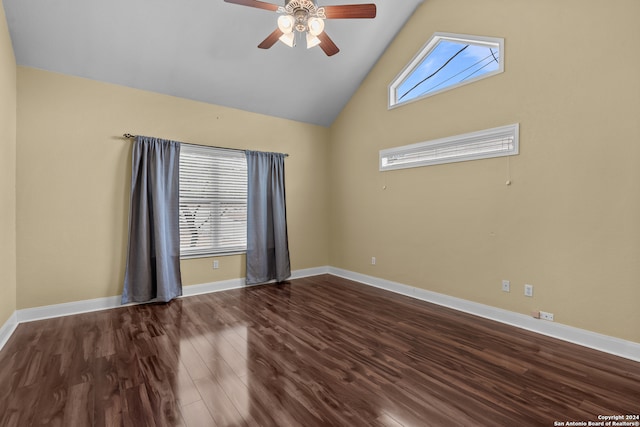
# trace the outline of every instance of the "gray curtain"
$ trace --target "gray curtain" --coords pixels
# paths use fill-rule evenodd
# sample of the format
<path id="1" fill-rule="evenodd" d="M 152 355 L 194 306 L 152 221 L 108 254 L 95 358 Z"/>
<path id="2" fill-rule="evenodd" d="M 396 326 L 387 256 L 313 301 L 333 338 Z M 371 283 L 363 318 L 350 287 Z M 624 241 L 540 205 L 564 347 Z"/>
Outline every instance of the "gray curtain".
<path id="1" fill-rule="evenodd" d="M 168 301 L 182 294 L 182 287 L 180 270 L 179 225 L 179 162 L 180 142 L 137 136 L 132 151 L 132 168 L 129 225 L 129 241 L 122 303 Z"/>
<path id="2" fill-rule="evenodd" d="M 247 206 L 247 243 L 246 266 L 246 284 L 264 283 L 272 280 L 283 281 L 291 275 L 290 268 L 286 216 L 286 205 L 284 167 L 285 154 L 273 153 L 246 151 L 248 183 Z"/>

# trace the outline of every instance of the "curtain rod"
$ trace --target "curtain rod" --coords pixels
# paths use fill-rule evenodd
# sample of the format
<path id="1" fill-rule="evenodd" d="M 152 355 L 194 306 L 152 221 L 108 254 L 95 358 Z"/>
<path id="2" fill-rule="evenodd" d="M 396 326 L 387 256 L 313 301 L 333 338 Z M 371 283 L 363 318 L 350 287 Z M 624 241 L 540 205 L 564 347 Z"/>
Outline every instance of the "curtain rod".
<path id="1" fill-rule="evenodd" d="M 181 144 L 191 145 L 205 147 L 220 149 L 234 151 L 241 151 L 243 152 L 247 150 L 224 147 L 217 146 L 213 146 L 201 144 L 195 144 L 191 143 L 181 142 Z M 129 139 L 134 138 L 139 135 L 135 135 L 128 133 L 124 133 L 123 136 L 124 137 Z M 284 153 L 285 158 L 286 157 L 290 157 L 288 153 Z"/>

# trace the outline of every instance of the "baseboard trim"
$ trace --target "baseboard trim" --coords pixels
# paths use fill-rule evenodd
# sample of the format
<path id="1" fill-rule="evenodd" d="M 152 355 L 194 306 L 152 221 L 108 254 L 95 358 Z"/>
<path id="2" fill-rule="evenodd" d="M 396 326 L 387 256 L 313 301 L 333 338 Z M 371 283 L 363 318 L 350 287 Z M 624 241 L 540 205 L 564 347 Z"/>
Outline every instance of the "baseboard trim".
<path id="1" fill-rule="evenodd" d="M 295 279 L 325 274 L 330 274 L 364 284 L 482 317 L 541 334 L 632 360 L 640 362 L 640 344 L 557 323 L 538 320 L 526 315 L 438 293 L 383 279 L 329 266 L 292 271 L 291 279 Z M 0 327 L 0 350 L 2 349 L 20 323 L 121 307 L 121 295 L 18 310 Z M 198 295 L 246 287 L 244 278 L 187 286 L 183 287 L 183 297 Z"/>
<path id="2" fill-rule="evenodd" d="M 205 294 L 210 293 L 217 292 L 245 287 L 245 279 L 233 279 L 220 281 L 187 286 L 183 286 L 183 293 L 182 297 L 186 297 Z"/>
<path id="3" fill-rule="evenodd" d="M 241 288 L 256 285 L 245 285 L 245 278 L 239 278 L 237 279 L 233 279 L 188 286 L 183 287 L 183 297 L 198 295 L 209 293 Z M 319 275 L 328 273 L 329 269 L 328 265 L 323 267 L 319 267 L 292 271 L 290 280 Z M 275 280 L 261 284 L 260 285 L 264 284 L 275 283 Z"/>
<path id="4" fill-rule="evenodd" d="M 23 309 L 17 310 L 18 323 L 28 322 L 53 318 L 90 312 L 105 310 L 122 306 L 121 303 L 121 296 L 112 296 L 87 300 L 77 301 L 52 305 Z"/>
<path id="5" fill-rule="evenodd" d="M 330 270 L 330 266 L 321 266 L 323 267 L 318 267 L 306 269 L 299 270 L 293 271 L 291 279 L 298 279 L 300 278 L 316 276 L 324 274 L 328 274 Z"/>
<path id="6" fill-rule="evenodd" d="M 14 311 L 7 321 L 0 328 L 0 350 L 2 349 L 13 333 L 17 327 L 18 324 L 17 313 Z"/>
<path id="7" fill-rule="evenodd" d="M 111 309 L 134 304 L 121 305 L 121 296 L 106 297 L 52 305 L 16 310 L 0 329 L 0 350 L 1 350 L 15 330 L 19 323 L 35 321 L 64 316 Z M 183 297 L 198 295 L 246 287 L 245 278 L 238 278 L 183 287 Z M 329 266 L 327 266 L 292 271 L 291 279 L 295 279 L 328 273 Z"/>
<path id="8" fill-rule="evenodd" d="M 379 278 L 338 268 L 330 267 L 328 273 L 340 277 L 403 295 L 496 321 L 516 327 L 618 356 L 640 362 L 640 344 L 633 342 L 562 324 L 535 319 L 526 315 L 446 295 Z"/>

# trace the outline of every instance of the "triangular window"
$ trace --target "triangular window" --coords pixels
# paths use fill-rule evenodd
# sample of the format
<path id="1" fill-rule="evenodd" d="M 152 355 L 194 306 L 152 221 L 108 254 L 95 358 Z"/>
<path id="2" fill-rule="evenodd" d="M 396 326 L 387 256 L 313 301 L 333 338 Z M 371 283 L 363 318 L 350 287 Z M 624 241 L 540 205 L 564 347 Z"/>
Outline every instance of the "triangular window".
<path id="1" fill-rule="evenodd" d="M 504 39 L 444 33 L 435 33 L 423 48 L 393 81 L 389 86 L 389 108 L 417 100 L 482 79 L 504 71 Z"/>

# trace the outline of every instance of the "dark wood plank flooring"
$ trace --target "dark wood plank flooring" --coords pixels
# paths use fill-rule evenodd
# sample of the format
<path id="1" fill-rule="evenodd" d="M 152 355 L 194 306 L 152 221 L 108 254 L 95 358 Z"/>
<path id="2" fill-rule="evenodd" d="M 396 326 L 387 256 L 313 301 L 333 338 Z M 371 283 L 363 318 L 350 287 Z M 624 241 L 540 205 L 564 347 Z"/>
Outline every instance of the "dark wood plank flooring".
<path id="1" fill-rule="evenodd" d="M 0 354 L 0 426 L 412 426 L 553 426 L 555 421 L 598 421 L 598 415 L 640 415 L 640 363 L 638 363 L 327 275 L 322 275 L 279 285 L 268 285 L 185 298 L 166 304 L 142 305 L 21 324 Z"/>

